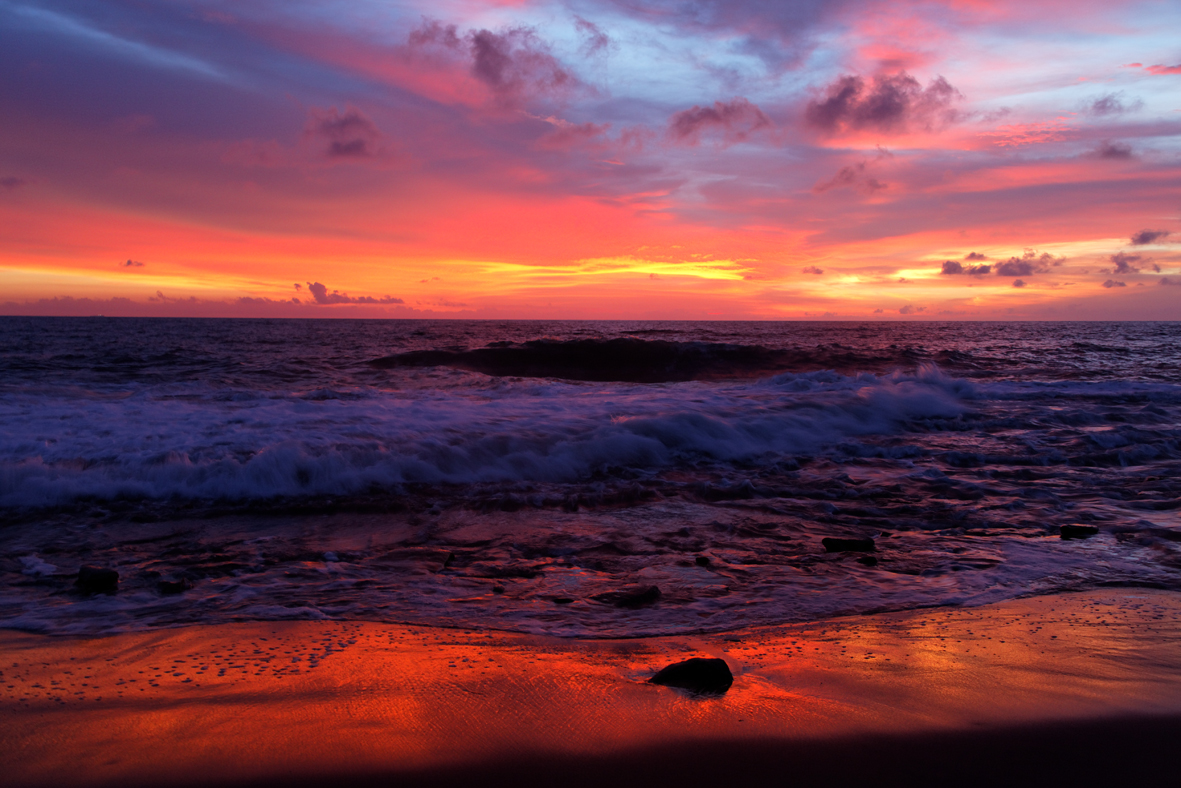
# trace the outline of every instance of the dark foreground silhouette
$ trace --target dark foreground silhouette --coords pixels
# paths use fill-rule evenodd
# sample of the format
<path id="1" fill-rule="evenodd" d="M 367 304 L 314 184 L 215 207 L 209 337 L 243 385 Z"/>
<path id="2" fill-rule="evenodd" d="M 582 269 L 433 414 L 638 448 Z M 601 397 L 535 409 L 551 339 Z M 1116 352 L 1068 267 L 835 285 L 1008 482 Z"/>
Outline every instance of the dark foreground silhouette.
<path id="1" fill-rule="evenodd" d="M 597 757 L 541 756 L 513 758 L 464 768 L 380 774 L 340 774 L 237 784 L 244 788 L 310 788 L 322 786 L 398 786 L 430 788 L 511 786 L 569 788 L 730 786 L 734 788 L 760 788 L 764 786 L 886 787 L 988 788 L 1118 786 L 1161 786 L 1175 783 L 1180 769 L 1174 750 L 1181 733 L 1181 717 L 1158 718 L 1112 718 L 1107 720 L 959 732 L 861 737 L 818 741 L 788 740 L 691 742 Z"/>

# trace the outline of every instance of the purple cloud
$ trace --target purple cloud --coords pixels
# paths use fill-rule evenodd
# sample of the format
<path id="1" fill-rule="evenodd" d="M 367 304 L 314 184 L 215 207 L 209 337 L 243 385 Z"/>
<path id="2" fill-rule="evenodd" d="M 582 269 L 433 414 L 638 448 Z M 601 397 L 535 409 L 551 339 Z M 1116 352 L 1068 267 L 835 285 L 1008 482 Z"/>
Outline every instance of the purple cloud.
<path id="1" fill-rule="evenodd" d="M 355 107 L 347 106 L 343 113 L 334 107 L 324 110 L 313 108 L 310 113 L 307 129 L 308 133 L 326 140 L 328 144 L 326 152 L 330 157 L 351 158 L 361 158 L 374 156 L 376 152 L 375 146 L 381 135 L 375 124 L 363 113 Z"/>
<path id="2" fill-rule="evenodd" d="M 727 102 L 715 101 L 713 105 L 704 107 L 697 105 L 672 115 L 669 126 L 669 133 L 673 140 L 682 144 L 697 145 L 703 132 L 720 131 L 727 143 L 741 142 L 755 132 L 772 126 L 771 122 L 759 107 L 742 97 L 737 97 Z"/>
<path id="3" fill-rule="evenodd" d="M 1132 235 L 1130 240 L 1132 245 L 1147 245 L 1163 239 L 1170 235 L 1170 231 L 1164 230 L 1154 230 L 1144 229 Z"/>
<path id="4" fill-rule="evenodd" d="M 870 84 L 858 76 L 843 76 L 827 87 L 825 99 L 810 102 L 805 109 L 805 118 L 811 126 L 829 134 L 853 130 L 868 129 L 880 132 L 902 132 L 916 126 L 929 130 L 957 119 L 958 114 L 952 105 L 963 96 L 942 77 L 937 77 L 924 89 L 917 79 L 904 72 L 896 74 L 875 76 Z"/>
<path id="5" fill-rule="evenodd" d="M 370 296 L 352 297 L 335 290 L 329 293 L 326 286 L 319 282 L 308 282 L 306 286 L 313 297 L 316 304 L 324 305 L 345 304 L 404 304 L 403 299 L 387 296 L 376 298 Z"/>

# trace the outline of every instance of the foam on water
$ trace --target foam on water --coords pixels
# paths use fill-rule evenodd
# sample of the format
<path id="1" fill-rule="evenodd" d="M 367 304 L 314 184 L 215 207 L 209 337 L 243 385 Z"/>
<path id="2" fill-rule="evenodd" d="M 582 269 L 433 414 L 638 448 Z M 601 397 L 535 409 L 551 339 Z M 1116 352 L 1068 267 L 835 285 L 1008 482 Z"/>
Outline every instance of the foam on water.
<path id="1" fill-rule="evenodd" d="M 1181 378 L 1176 361 L 1181 329 L 1171 324 L 935 326 L 804 326 L 768 324 L 342 324 L 329 330 L 297 321 L 0 322 L 9 343 L 0 356 L 0 510 L 9 524 L 0 533 L 0 625 L 51 632 L 91 632 L 255 618 L 363 618 L 513 629 L 567 636 L 656 634 L 940 604 L 972 604 L 1114 583 L 1181 588 Z M 446 350 L 444 361 L 484 346 L 527 348 L 542 335 L 546 370 L 590 369 L 585 357 L 566 364 L 552 352 L 576 340 L 597 376 L 614 346 L 645 359 L 644 332 L 660 332 L 658 354 L 701 362 L 698 343 L 709 341 L 704 379 L 646 384 L 494 375 L 446 366 L 371 366 L 373 358 Z M 123 577 L 117 596 L 87 596 L 72 586 L 81 564 L 115 567 Z M 877 563 L 824 551 L 824 536 L 875 538 Z M 773 358 L 786 365 L 760 378 L 719 375 L 719 361 Z M 659 602 L 619 607 L 611 594 L 656 585 Z M 1081 523 L 1100 528 L 1091 540 L 1061 540 L 1060 526 Z M 161 577 L 186 590 L 166 594 Z"/>

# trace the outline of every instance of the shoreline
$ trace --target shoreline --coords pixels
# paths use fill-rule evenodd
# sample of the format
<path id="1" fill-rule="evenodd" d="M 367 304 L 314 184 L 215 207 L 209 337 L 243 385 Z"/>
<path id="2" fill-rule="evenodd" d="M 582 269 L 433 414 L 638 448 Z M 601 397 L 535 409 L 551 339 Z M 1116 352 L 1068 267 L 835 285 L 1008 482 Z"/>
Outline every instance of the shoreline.
<path id="1" fill-rule="evenodd" d="M 187 627 L 93 638 L 65 638 L 0 630 L 0 759 L 9 785 L 318 785 L 348 779 L 409 785 L 618 783 L 648 786 L 670 778 L 686 784 L 709 784 L 748 770 L 756 781 L 782 767 L 782 779 L 844 782 L 855 774 L 879 784 L 948 780 L 962 784 L 987 774 L 1024 784 L 1068 773 L 1084 784 L 1111 769 L 1162 769 L 1181 726 L 1181 592 L 1119 588 L 1022 599 L 973 608 L 936 608 L 734 630 L 717 634 L 636 639 L 569 640 L 499 632 L 353 622 L 258 622 Z M 720 698 L 702 698 L 645 682 L 660 667 L 693 656 L 723 657 L 736 675 L 732 689 Z"/>

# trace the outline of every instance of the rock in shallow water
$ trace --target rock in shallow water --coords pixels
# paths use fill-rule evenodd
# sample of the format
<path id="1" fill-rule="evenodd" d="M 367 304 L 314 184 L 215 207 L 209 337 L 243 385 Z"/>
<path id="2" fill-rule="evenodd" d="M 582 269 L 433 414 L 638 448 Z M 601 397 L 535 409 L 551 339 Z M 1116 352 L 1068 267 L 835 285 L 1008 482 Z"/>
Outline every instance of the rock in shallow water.
<path id="1" fill-rule="evenodd" d="M 174 580 L 163 579 L 158 581 L 157 586 L 159 593 L 166 595 L 180 594 L 193 588 L 192 582 L 184 578 Z"/>
<path id="2" fill-rule="evenodd" d="M 655 684 L 680 688 L 701 694 L 721 694 L 726 692 L 733 683 L 733 676 L 726 662 L 718 658 L 692 658 L 687 660 L 667 666 L 655 674 L 648 682 Z"/>
<path id="3" fill-rule="evenodd" d="M 1099 530 L 1096 526 L 1074 525 L 1061 525 L 1060 532 L 1061 539 L 1070 539 L 1087 538 L 1098 534 Z"/>
<path id="4" fill-rule="evenodd" d="M 596 601 L 622 608 L 637 608 L 653 604 L 661 598 L 661 592 L 658 586 L 649 585 L 618 591 L 602 593 L 591 597 Z"/>
<path id="5" fill-rule="evenodd" d="M 117 571 L 110 569 L 87 566 L 81 566 L 75 584 L 82 591 L 88 593 L 115 593 L 118 587 L 119 575 Z"/>
<path id="6" fill-rule="evenodd" d="M 822 539 L 822 543 L 827 553 L 848 551 L 869 552 L 875 550 L 875 544 L 873 538 L 843 538 L 827 537 Z"/>

